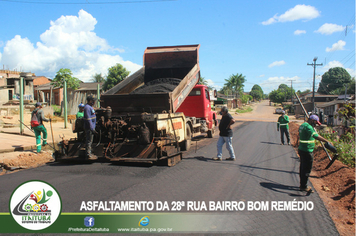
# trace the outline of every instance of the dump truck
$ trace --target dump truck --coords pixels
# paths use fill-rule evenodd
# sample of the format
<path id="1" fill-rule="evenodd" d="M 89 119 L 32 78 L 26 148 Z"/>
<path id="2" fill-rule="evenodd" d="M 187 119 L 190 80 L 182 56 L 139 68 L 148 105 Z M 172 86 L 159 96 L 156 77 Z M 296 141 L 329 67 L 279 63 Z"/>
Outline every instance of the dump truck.
<path id="1" fill-rule="evenodd" d="M 208 137 L 212 138 L 217 124 L 216 113 L 211 108 L 209 93 L 207 86 L 198 84 L 200 77 L 199 56 L 198 52 L 201 45 L 185 45 L 181 46 L 148 47 L 144 53 L 143 67 L 100 96 L 100 108 L 96 108 L 96 133 L 92 147 L 93 153 L 99 157 L 112 161 L 127 162 L 163 163 L 172 167 L 182 159 L 182 152 L 190 149 L 192 137 L 206 133 Z M 61 160 L 85 157 L 85 138 L 82 134 L 75 139 L 65 140 L 59 143 L 59 150 L 55 154 L 55 160 Z M 82 125 L 77 119 L 75 132 L 82 132 Z"/>

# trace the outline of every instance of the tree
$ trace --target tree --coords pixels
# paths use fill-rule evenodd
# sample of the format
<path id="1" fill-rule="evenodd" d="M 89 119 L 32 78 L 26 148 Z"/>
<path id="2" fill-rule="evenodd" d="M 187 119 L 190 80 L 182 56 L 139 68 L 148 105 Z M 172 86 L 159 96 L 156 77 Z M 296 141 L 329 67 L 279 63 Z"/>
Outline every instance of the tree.
<path id="1" fill-rule="evenodd" d="M 230 92 L 236 94 L 236 95 L 241 94 L 242 94 L 244 85 L 243 83 L 246 81 L 245 76 L 244 76 L 241 74 L 235 74 L 237 75 L 232 75 L 227 79 L 225 79 L 226 83 L 225 82 L 224 86 L 222 90 L 222 93 L 226 94 L 226 92 Z"/>
<path id="2" fill-rule="evenodd" d="M 204 85 L 208 87 L 208 90 L 212 90 L 215 89 L 211 86 L 210 86 L 208 81 L 207 80 L 206 81 L 204 77 L 200 77 L 198 84 Z"/>
<path id="3" fill-rule="evenodd" d="M 337 89 L 331 92 L 332 94 L 343 95 L 345 94 L 345 88 L 347 89 L 346 94 L 355 94 L 355 78 L 352 78 L 350 82 L 346 84 L 344 84 L 344 86 Z"/>
<path id="4" fill-rule="evenodd" d="M 264 99 L 263 98 L 264 95 L 263 92 L 262 88 L 259 85 L 255 84 L 252 88 L 250 94 L 253 98 L 253 99 L 258 100 Z"/>
<path id="5" fill-rule="evenodd" d="M 108 71 L 108 75 L 106 80 L 103 85 L 103 89 L 104 91 L 110 89 L 122 81 L 129 75 L 130 71 L 127 71 L 121 64 L 117 63 L 116 65 L 109 68 Z"/>
<path id="6" fill-rule="evenodd" d="M 67 83 L 67 88 L 71 88 L 74 90 L 78 89 L 80 86 L 81 81 L 77 78 L 72 76 L 72 73 L 70 69 L 65 68 L 61 68 L 57 73 L 55 77 L 51 83 L 54 87 L 58 87 L 63 88 L 65 80 Z"/>
<path id="7" fill-rule="evenodd" d="M 343 85 L 351 82 L 351 77 L 350 75 L 344 68 L 340 67 L 333 67 L 335 68 L 330 68 L 328 71 L 323 74 L 321 82 L 319 83 L 319 87 L 317 91 L 318 92 L 324 94 L 332 94 L 338 89 L 345 86 Z"/>
<path id="8" fill-rule="evenodd" d="M 96 74 L 92 76 L 92 80 L 91 81 L 95 83 L 100 83 L 105 82 L 105 78 L 103 77 L 101 73 L 96 73 Z"/>
<path id="9" fill-rule="evenodd" d="M 269 95 L 269 100 L 270 98 L 271 102 L 277 103 L 281 103 L 285 101 L 285 93 L 280 91 L 281 90 L 273 90 Z"/>
<path id="10" fill-rule="evenodd" d="M 206 81 L 204 77 L 200 77 L 199 82 L 198 80 L 198 84 L 204 85 L 208 86 L 208 82 L 207 79 Z"/>
<path id="11" fill-rule="evenodd" d="M 250 95 L 248 95 L 242 94 L 240 97 L 242 103 L 245 104 L 249 101 L 250 101 L 254 98 Z"/>

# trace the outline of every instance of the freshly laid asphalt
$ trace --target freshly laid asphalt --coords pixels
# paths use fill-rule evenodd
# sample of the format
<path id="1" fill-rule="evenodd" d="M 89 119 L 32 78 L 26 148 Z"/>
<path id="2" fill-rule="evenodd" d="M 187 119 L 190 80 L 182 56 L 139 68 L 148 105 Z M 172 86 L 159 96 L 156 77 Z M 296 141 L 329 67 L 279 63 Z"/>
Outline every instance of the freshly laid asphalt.
<path id="1" fill-rule="evenodd" d="M 173 167 L 137 165 L 115 165 L 108 163 L 88 163 L 84 164 L 76 163 L 52 163 L 38 168 L 21 171 L 11 174 L 0 176 L 0 185 L 3 189 L 0 193 L 0 212 L 7 212 L 9 200 L 12 192 L 20 184 L 27 180 L 35 179 L 45 181 L 55 187 L 62 197 L 62 212 L 79 212 L 82 201 L 166 201 L 170 203 L 174 201 L 216 202 L 227 201 L 245 202 L 246 208 L 242 211 L 197 211 L 192 213 L 198 213 L 203 216 L 202 220 L 194 223 L 206 233 L 224 233 L 236 235 L 338 235 L 337 230 L 322 201 L 317 193 L 308 194 L 299 190 L 299 159 L 293 148 L 287 145 L 281 146 L 275 122 L 251 121 L 237 120 L 234 130 L 233 146 L 237 157 L 237 161 L 213 161 L 216 151 L 217 134 L 211 139 L 206 139 L 192 143 L 191 151 L 185 153 L 182 161 Z M 298 210 L 291 207 L 294 202 L 305 206 L 308 204 L 309 209 Z M 270 208 L 258 209 L 258 204 L 267 204 Z M 282 208 L 271 208 L 272 203 L 281 204 Z M 255 206 L 250 210 L 246 210 L 248 202 Z M 229 157 L 225 147 L 223 153 L 224 158 Z M 185 206 L 181 212 L 189 212 Z"/>

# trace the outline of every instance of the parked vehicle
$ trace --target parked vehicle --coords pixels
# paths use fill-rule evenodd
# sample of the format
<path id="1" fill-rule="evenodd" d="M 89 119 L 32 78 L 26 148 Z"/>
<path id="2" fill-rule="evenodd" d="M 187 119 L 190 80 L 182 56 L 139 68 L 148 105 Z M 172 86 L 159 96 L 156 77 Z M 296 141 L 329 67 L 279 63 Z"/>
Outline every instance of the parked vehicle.
<path id="1" fill-rule="evenodd" d="M 275 114 L 282 114 L 284 110 L 282 108 L 278 108 L 275 110 Z"/>
<path id="2" fill-rule="evenodd" d="M 96 110 L 97 123 L 95 128 L 98 133 L 94 138 L 93 153 L 99 157 L 106 158 L 112 161 L 143 162 L 159 162 L 164 161 L 167 165 L 171 166 L 182 160 L 182 150 L 189 150 L 192 137 L 205 133 L 211 138 L 217 123 L 216 114 L 211 110 L 210 99 L 207 87 L 203 85 L 197 85 L 200 78 L 200 69 L 198 59 L 198 52 L 200 45 L 186 45 L 184 46 L 158 47 L 148 47 L 144 54 L 144 66 L 139 70 L 102 95 L 100 99 L 101 108 Z M 72 158 L 83 158 L 85 149 L 82 145 L 82 140 L 74 140 L 60 142 L 61 150 L 55 154 L 56 160 Z"/>

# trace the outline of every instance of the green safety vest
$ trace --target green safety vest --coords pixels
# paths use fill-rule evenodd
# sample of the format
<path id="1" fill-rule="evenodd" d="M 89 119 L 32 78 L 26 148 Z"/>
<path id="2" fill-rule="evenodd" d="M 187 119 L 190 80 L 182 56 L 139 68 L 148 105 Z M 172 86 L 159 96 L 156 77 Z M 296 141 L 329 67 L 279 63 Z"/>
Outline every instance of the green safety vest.
<path id="1" fill-rule="evenodd" d="M 79 119 L 85 118 L 84 117 L 84 112 L 80 112 L 78 111 L 77 115 L 76 113 L 76 118 Z"/>
<path id="2" fill-rule="evenodd" d="M 298 149 L 302 151 L 308 152 L 312 152 L 314 151 L 315 143 L 315 137 L 316 139 L 319 135 L 309 123 L 305 122 L 299 128 L 299 136 L 300 140 L 299 141 L 300 143 Z"/>
<path id="3" fill-rule="evenodd" d="M 285 128 L 289 129 L 289 124 L 288 126 L 289 121 L 289 117 L 286 115 L 282 116 L 281 115 L 278 119 L 277 126 L 277 128 Z"/>

